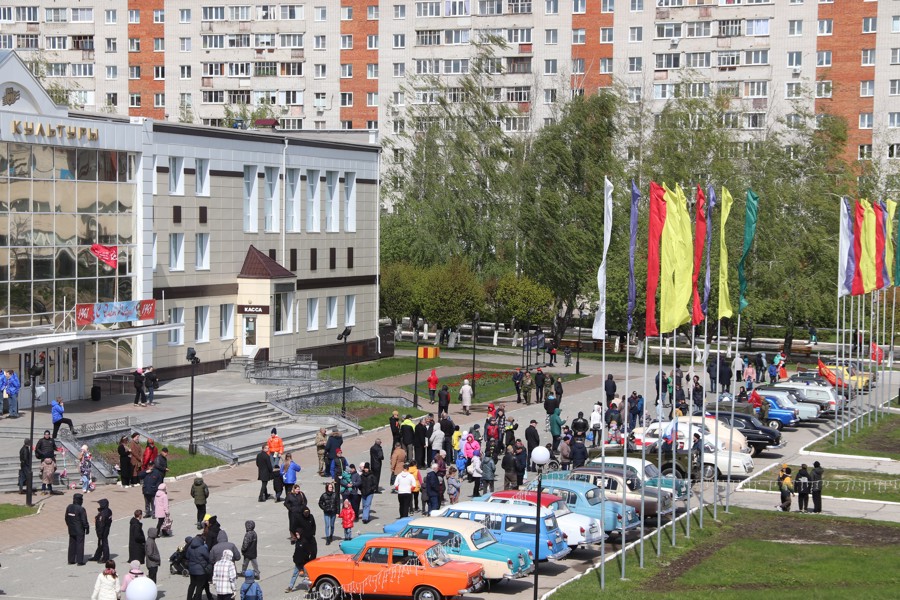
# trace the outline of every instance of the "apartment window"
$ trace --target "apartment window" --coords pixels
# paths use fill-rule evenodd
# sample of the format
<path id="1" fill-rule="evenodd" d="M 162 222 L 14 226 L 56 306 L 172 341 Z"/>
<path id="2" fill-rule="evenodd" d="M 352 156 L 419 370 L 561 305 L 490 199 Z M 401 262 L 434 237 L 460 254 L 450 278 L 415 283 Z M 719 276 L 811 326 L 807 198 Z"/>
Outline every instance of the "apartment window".
<path id="1" fill-rule="evenodd" d="M 816 98 L 832 98 L 832 82 L 824 80 L 822 81 L 816 81 Z"/>
<path id="2" fill-rule="evenodd" d="M 341 50 L 348 50 L 353 48 L 353 38 L 352 34 L 343 34 L 340 38 Z"/>
<path id="3" fill-rule="evenodd" d="M 734 19 L 730 20 L 722 20 L 718 22 L 719 32 L 719 37 L 736 37 L 742 35 L 742 25 L 743 21 L 739 19 Z"/>
<path id="4" fill-rule="evenodd" d="M 281 20 L 304 20 L 305 16 L 305 9 L 304 5 L 281 5 L 281 15 L 280 13 Z"/>
<path id="5" fill-rule="evenodd" d="M 798 114 L 788 114 L 786 117 L 786 124 L 789 129 L 798 129 L 802 127 L 803 121 L 803 117 Z"/>
<path id="6" fill-rule="evenodd" d="M 304 34 L 300 33 L 293 33 L 289 34 L 280 34 L 280 48 L 295 48 L 300 49 L 304 48 Z"/>
<path id="7" fill-rule="evenodd" d="M 196 245 L 195 268 L 197 270 L 210 270 L 210 233 L 197 233 L 195 240 Z"/>
<path id="8" fill-rule="evenodd" d="M 788 36 L 802 36 L 803 26 L 802 28 L 803 23 L 802 20 L 788 20 Z"/>
<path id="9" fill-rule="evenodd" d="M 117 10 L 113 9 L 105 10 L 105 23 L 109 25 L 117 23 Z"/>
<path id="10" fill-rule="evenodd" d="M 613 65 L 612 58 L 606 57 L 608 58 L 600 58 L 600 74 L 608 74 L 612 73 Z"/>
<path id="11" fill-rule="evenodd" d="M 378 92 L 367 92 L 366 99 L 366 105 L 369 107 L 373 107 L 378 106 Z"/>
<path id="12" fill-rule="evenodd" d="M 889 159 L 896 159 L 900 158 L 900 144 L 895 143 L 888 145 L 888 150 L 887 154 Z"/>
<path id="13" fill-rule="evenodd" d="M 770 29 L 770 19 L 747 19 L 745 30 L 747 36 L 768 36 Z"/>
<path id="14" fill-rule="evenodd" d="M 656 70 L 660 70 L 677 69 L 681 67 L 680 63 L 681 53 L 664 53 L 655 55 L 656 67 L 655 65 Z"/>
<path id="15" fill-rule="evenodd" d="M 320 232 L 320 191 L 319 170 L 307 170 L 307 219 L 306 230 L 309 232 Z"/>
<path id="16" fill-rule="evenodd" d="M 817 67 L 830 67 L 832 64 L 832 53 L 829 49 L 829 51 L 817 51 Z"/>
<path id="17" fill-rule="evenodd" d="M 154 80 L 165 80 L 165 66 L 154 66 Z"/>
<path id="18" fill-rule="evenodd" d="M 194 308 L 195 328 L 195 333 L 194 337 L 195 341 L 201 343 L 209 341 L 209 305 L 199 306 Z"/>
<path id="19" fill-rule="evenodd" d="M 106 68 L 106 80 L 114 80 L 118 78 L 118 73 L 117 66 L 113 65 L 108 65 Z"/>
<path id="20" fill-rule="evenodd" d="M 140 24 L 140 10 L 128 10 L 128 24 Z"/>
<path id="21" fill-rule="evenodd" d="M 307 331 L 314 331 L 318 330 L 319 317 L 318 313 L 319 303 L 319 298 L 311 298 L 307 300 Z"/>
<path id="22" fill-rule="evenodd" d="M 711 21 L 698 21 L 696 22 L 689 22 L 685 24 L 685 37 L 693 38 L 702 37 L 711 37 Z"/>
<path id="23" fill-rule="evenodd" d="M 129 66 L 129 79 L 136 80 L 140 79 L 141 71 L 140 66 Z"/>
<path id="24" fill-rule="evenodd" d="M 876 33 L 877 25 L 877 17 L 864 17 L 862 27 L 862 33 L 866 34 L 869 33 Z"/>
<path id="25" fill-rule="evenodd" d="M 184 324 L 184 308 L 172 308 L 168 310 L 168 324 Z M 183 328 L 176 328 L 168 331 L 168 345 L 183 345 Z"/>
<path id="26" fill-rule="evenodd" d="M 558 73 L 557 60 L 555 59 L 545 59 L 544 62 L 545 63 L 544 70 L 544 75 L 554 75 Z"/>
<path id="27" fill-rule="evenodd" d="M 550 45 L 556 45 L 558 42 L 558 29 L 545 29 L 545 44 Z"/>
<path id="28" fill-rule="evenodd" d="M 405 77 L 405 63 L 401 62 L 402 63 L 393 63 L 393 77 Z"/>
<path id="29" fill-rule="evenodd" d="M 642 61 L 642 57 L 628 57 L 628 73 L 638 73 L 642 71 L 642 67 L 643 65 Z"/>
<path id="30" fill-rule="evenodd" d="M 173 233 L 169 235 L 169 271 L 184 271 L 184 233 Z"/>
<path id="31" fill-rule="evenodd" d="M 861 66 L 875 66 L 875 55 L 876 57 L 875 49 L 863 49 L 861 52 Z"/>
<path id="32" fill-rule="evenodd" d="M 709 68 L 711 65 L 711 56 L 710 52 L 698 52 L 694 53 L 685 53 L 685 66 L 689 68 Z"/>
<path id="33" fill-rule="evenodd" d="M 300 230 L 300 170 L 295 168 L 290 168 L 286 170 L 285 185 L 285 231 L 296 232 Z"/>
<path id="34" fill-rule="evenodd" d="M 94 63 L 71 63 L 71 76 L 80 78 L 83 77 L 93 77 L 94 73 Z"/>
<path id="35" fill-rule="evenodd" d="M 406 15 L 406 5 L 394 5 L 393 8 L 394 19 L 400 20 L 405 19 Z"/>
<path id="36" fill-rule="evenodd" d="M 195 192 L 197 196 L 209 196 L 210 192 L 209 173 L 209 159 L 195 159 Z"/>
<path id="37" fill-rule="evenodd" d="M 159 24 L 165 22 L 164 15 L 164 10 L 160 9 L 154 9 L 153 12 L 153 22 Z"/>
<path id="38" fill-rule="evenodd" d="M 900 15 L 893 15 L 891 23 L 891 33 L 900 33 Z"/>
<path id="39" fill-rule="evenodd" d="M 344 224 L 346 232 L 356 232 L 356 174 L 353 172 L 345 172 L 344 195 Z"/>
<path id="40" fill-rule="evenodd" d="M 341 74 L 341 78 L 352 78 L 353 74 L 353 65 L 348 63 L 340 64 Z M 342 94 L 341 106 L 349 106 L 346 104 L 344 104 L 343 93 Z M 352 106 L 352 99 L 350 104 Z"/>
<path id="41" fill-rule="evenodd" d="M 833 31 L 833 19 L 818 19 L 818 25 L 817 32 L 819 36 L 832 35 Z"/>
<path id="42" fill-rule="evenodd" d="M 858 146 L 858 160 L 872 160 L 872 144 L 864 144 Z"/>
<path id="43" fill-rule="evenodd" d="M 276 232 L 280 230 L 280 194 L 279 179 L 280 173 L 278 167 L 264 167 L 264 223 L 265 231 L 270 232 Z"/>
<path id="44" fill-rule="evenodd" d="M 641 102 L 642 98 L 642 89 L 639 87 L 629 87 L 627 90 L 627 97 L 629 103 L 637 103 Z"/>
<path id="45" fill-rule="evenodd" d="M 573 7 L 572 12 L 575 14 L 584 14 L 586 11 L 586 0 L 573 0 Z"/>
<path id="46" fill-rule="evenodd" d="M 67 9 L 63 8 L 47 8 L 45 12 L 45 21 L 48 23 L 60 23 L 68 21 Z M 0 19 L 4 21 L 9 21 L 12 19 Z"/>
<path id="47" fill-rule="evenodd" d="M 786 93 L 785 97 L 789 99 L 796 99 L 802 97 L 802 84 L 799 82 L 787 82 L 786 85 Z"/>
<path id="48" fill-rule="evenodd" d="M 671 83 L 666 84 L 654 84 L 653 89 L 653 97 L 658 100 L 669 99 L 676 97 L 677 84 Z"/>
<path id="49" fill-rule="evenodd" d="M 106 53 L 117 53 L 117 38 L 106 38 Z M 55 49 L 65 49 L 65 44 L 60 48 L 52 48 Z M 48 49 L 51 48 L 51 44 L 47 43 Z M 66 38 L 62 37 L 63 43 Z M 48 42 L 51 38 L 48 38 Z"/>
<path id="50" fill-rule="evenodd" d="M 787 66 L 790 68 L 798 68 L 802 66 L 802 53 L 798 51 L 787 52 Z"/>
<path id="51" fill-rule="evenodd" d="M 707 82 L 691 82 L 682 85 L 686 92 L 687 97 L 694 98 L 704 98 L 709 96 L 709 88 L 710 84 Z"/>
<path id="52" fill-rule="evenodd" d="M 865 80 L 860 82 L 860 97 L 874 97 L 874 88 L 875 90 L 874 80 Z"/>
<path id="53" fill-rule="evenodd" d="M 326 64 L 314 64 L 314 79 L 326 79 Z"/>
<path id="54" fill-rule="evenodd" d="M 732 112 L 727 112 L 722 115 L 722 124 L 724 128 L 729 129 L 738 129 L 740 125 L 740 114 Z"/>
<path id="55" fill-rule="evenodd" d="M 326 329 L 332 329 L 337 327 L 337 296 L 328 296 L 326 299 Z"/>
<path id="56" fill-rule="evenodd" d="M 367 49 L 372 50 L 378 50 L 379 36 L 378 35 L 367 35 Z"/>
<path id="57" fill-rule="evenodd" d="M 406 47 L 405 34 L 393 34 L 392 39 L 392 47 L 395 49 L 402 49 Z"/>
<path id="58" fill-rule="evenodd" d="M 279 292 L 274 294 L 274 311 L 273 320 L 274 330 L 276 334 L 285 333 L 291 333 L 293 330 L 293 312 L 294 292 Z"/>
<path id="59" fill-rule="evenodd" d="M 744 84 L 744 98 L 764 98 L 768 97 L 768 81 L 746 81 Z"/>
<path id="60" fill-rule="evenodd" d="M 346 21 L 351 21 L 353 18 L 353 7 L 349 6 L 341 6 L 341 20 Z"/>
<path id="61" fill-rule="evenodd" d="M 129 38 L 129 52 L 140 52 L 140 38 Z"/>
<path id="62" fill-rule="evenodd" d="M 630 12 L 639 12 L 644 10 L 644 0 L 630 0 Z"/>
<path id="63" fill-rule="evenodd" d="M 314 18 L 316 22 L 322 22 L 326 21 L 327 15 L 327 8 L 323 6 L 314 7 Z"/>
<path id="64" fill-rule="evenodd" d="M 614 42 L 614 32 L 613 28 L 609 27 L 610 28 L 600 28 L 600 43 L 608 43 L 610 44 Z"/>
<path id="65" fill-rule="evenodd" d="M 353 107 L 353 92 L 340 92 L 340 107 Z"/>
<path id="66" fill-rule="evenodd" d="M 376 5 L 372 6 L 367 6 L 367 20 L 379 20 L 380 15 L 379 14 L 379 6 Z"/>
<path id="67" fill-rule="evenodd" d="M 629 42 L 639 42 L 643 41 L 643 27 L 630 27 L 629 32 Z"/>
<path id="68" fill-rule="evenodd" d="M 189 37 L 183 37 L 179 39 L 179 48 L 180 52 L 192 52 L 192 39 Z"/>
<path id="69" fill-rule="evenodd" d="M 118 94 L 113 92 L 107 92 L 106 97 L 106 105 L 112 107 L 118 106 Z"/>
<path id="70" fill-rule="evenodd" d="M 234 326 L 235 304 L 219 304 L 219 335 L 220 339 L 226 340 L 234 338 Z"/>
<path id="71" fill-rule="evenodd" d="M 379 75 L 379 67 L 378 63 L 371 63 L 367 65 L 367 79 L 377 79 Z"/>
<path id="72" fill-rule="evenodd" d="M 243 230 L 246 232 L 256 232 L 258 229 L 258 197 L 257 174 L 258 169 L 256 166 L 244 165 L 243 188 Z"/>
<path id="73" fill-rule="evenodd" d="M 356 325 L 356 295 L 345 295 L 345 326 L 349 326 L 351 327 Z"/>
<path id="74" fill-rule="evenodd" d="M 614 0 L 601 0 L 601 13 L 610 13 L 614 12 Z"/>
<path id="75" fill-rule="evenodd" d="M 585 43 L 585 29 L 572 29 L 572 44 L 577 45 Z"/>
<path id="76" fill-rule="evenodd" d="M 895 65 L 900 64 L 900 48 L 891 48 L 891 55 L 890 64 Z"/>
<path id="77" fill-rule="evenodd" d="M 900 112 L 890 112 L 889 115 L 888 124 L 889 128 L 900 128 Z"/>
<path id="78" fill-rule="evenodd" d="M 326 50 L 326 35 L 314 35 L 314 50 Z M 351 40 L 351 48 L 352 46 L 352 36 L 350 36 Z"/>
<path id="79" fill-rule="evenodd" d="M 769 50 L 752 50 L 746 52 L 746 65 L 765 65 L 769 63 Z"/>
<path id="80" fill-rule="evenodd" d="M 544 89 L 544 104 L 554 104 L 557 100 L 557 89 Z"/>
<path id="81" fill-rule="evenodd" d="M 869 112 L 859 113 L 859 129 L 873 129 L 873 113 Z"/>
<path id="82" fill-rule="evenodd" d="M 682 23 L 661 23 L 656 25 L 656 39 L 673 39 L 682 37 Z"/>
<path id="83" fill-rule="evenodd" d="M 572 74 L 585 74 L 585 59 L 581 58 L 577 58 L 572 60 Z"/>
<path id="84" fill-rule="evenodd" d="M 179 23 L 186 24 L 191 22 L 191 9 L 179 9 Z"/>
<path id="85" fill-rule="evenodd" d="M 765 126 L 765 113 L 744 113 L 744 125 L 745 129 L 763 129 Z"/>

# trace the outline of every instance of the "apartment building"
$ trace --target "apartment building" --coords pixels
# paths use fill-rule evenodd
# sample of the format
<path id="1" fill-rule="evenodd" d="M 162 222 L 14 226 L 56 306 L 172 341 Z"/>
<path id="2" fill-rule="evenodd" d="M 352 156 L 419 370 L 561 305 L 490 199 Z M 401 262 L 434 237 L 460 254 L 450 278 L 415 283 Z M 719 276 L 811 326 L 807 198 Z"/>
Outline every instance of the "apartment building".
<path id="1" fill-rule="evenodd" d="M 554 104 L 574 94 L 591 93 L 615 82 L 623 84 L 630 102 L 642 102 L 655 111 L 676 94 L 699 96 L 721 93 L 734 97 L 731 125 L 752 135 L 782 120 L 797 120 L 805 112 L 830 112 L 846 117 L 851 129 L 849 158 L 894 158 L 900 150 L 891 130 L 900 127 L 900 115 L 890 111 L 892 97 L 900 94 L 900 4 L 886 0 L 351 0 L 276 3 L 228 0 L 187 0 L 176 3 L 163 0 L 114 0 L 91 6 L 90 0 L 23 0 L 0 9 L 0 48 L 14 49 L 37 67 L 53 92 L 65 93 L 77 107 L 172 121 L 222 126 L 238 107 L 269 107 L 283 129 L 377 129 L 387 136 L 403 125 L 402 108 L 412 103 L 434 102 L 434 93 L 417 85 L 417 76 L 440 75 L 451 89 L 455 78 L 469 71 L 475 42 L 495 37 L 506 41 L 492 62 L 494 98 L 520 110 L 503 125 L 510 131 L 535 129 L 552 117 Z"/>
<path id="2" fill-rule="evenodd" d="M 0 367 L 27 374 L 33 365 L 45 365 L 38 381 L 47 391 L 42 401 L 61 395 L 68 400 L 86 398 L 95 379 L 152 364 L 166 378 L 189 373 L 185 349 L 192 346 L 201 360 L 199 372 L 216 371 L 234 356 L 278 360 L 304 354 L 332 363 L 378 356 L 378 185 L 380 148 L 370 142 L 370 132 L 302 132 L 244 131 L 73 111 L 54 102 L 16 53 L 0 50 Z M 31 381 L 23 376 L 22 405 L 31 403 Z M 353 330 L 346 344 L 336 338 L 348 326 Z"/>

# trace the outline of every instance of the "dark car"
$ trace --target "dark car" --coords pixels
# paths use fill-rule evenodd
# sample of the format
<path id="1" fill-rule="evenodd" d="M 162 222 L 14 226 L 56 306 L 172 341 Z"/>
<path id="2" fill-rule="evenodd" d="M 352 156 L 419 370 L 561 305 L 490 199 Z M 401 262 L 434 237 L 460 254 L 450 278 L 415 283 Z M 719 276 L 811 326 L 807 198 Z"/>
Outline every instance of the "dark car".
<path id="1" fill-rule="evenodd" d="M 757 417 L 740 413 L 720 412 L 718 418 L 720 422 L 730 427 L 734 427 L 746 437 L 751 450 L 751 456 L 757 456 L 766 449 L 774 449 L 782 447 L 782 435 L 780 431 L 765 426 Z"/>
<path id="2" fill-rule="evenodd" d="M 807 371 L 794 374 L 789 377 L 788 381 L 793 382 L 813 382 L 819 385 L 829 385 L 829 382 L 815 371 Z"/>

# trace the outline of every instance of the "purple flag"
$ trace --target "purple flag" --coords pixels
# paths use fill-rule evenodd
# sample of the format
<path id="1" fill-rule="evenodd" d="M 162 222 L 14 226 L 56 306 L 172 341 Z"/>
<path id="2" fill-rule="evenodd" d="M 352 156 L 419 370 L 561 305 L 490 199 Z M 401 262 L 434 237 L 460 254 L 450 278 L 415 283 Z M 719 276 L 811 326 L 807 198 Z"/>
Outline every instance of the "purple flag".
<path id="1" fill-rule="evenodd" d="M 843 285 L 845 292 L 840 295 L 852 294 L 852 283 L 855 277 L 857 257 L 855 255 L 854 230 L 851 224 L 855 221 L 853 209 L 846 197 L 842 199 L 842 210 L 844 214 L 842 219 L 842 223 L 846 222 L 848 225 L 846 235 L 848 241 L 847 246 L 847 255 L 845 269 L 845 275 Z"/>
<path id="2" fill-rule="evenodd" d="M 638 223 L 638 218 L 639 202 L 641 195 L 638 188 L 632 179 L 632 195 L 630 221 L 629 274 L 627 326 L 627 331 L 631 331 L 633 323 L 633 316 L 636 300 L 635 273 L 634 264 Z"/>
<path id="3" fill-rule="evenodd" d="M 707 210 L 707 220 L 709 224 L 706 231 L 706 245 L 707 249 L 706 258 L 706 267 L 704 283 L 704 291 L 703 300 L 701 304 L 702 311 L 706 316 L 708 313 L 708 305 L 710 293 L 710 256 L 712 224 L 712 218 L 717 199 L 714 187 L 710 185 L 708 186 L 707 201 L 708 205 Z"/>

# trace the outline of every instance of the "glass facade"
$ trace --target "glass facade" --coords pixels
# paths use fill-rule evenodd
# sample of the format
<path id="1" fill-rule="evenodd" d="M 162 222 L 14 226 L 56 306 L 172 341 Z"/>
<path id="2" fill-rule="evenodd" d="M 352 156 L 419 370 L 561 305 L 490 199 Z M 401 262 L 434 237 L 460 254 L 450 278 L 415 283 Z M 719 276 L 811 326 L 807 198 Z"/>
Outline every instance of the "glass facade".
<path id="1" fill-rule="evenodd" d="M 0 142 L 0 329 L 59 324 L 65 313 L 71 311 L 76 303 L 88 303 L 132 300 L 132 264 L 136 255 L 135 176 L 137 155 L 125 152 Z M 119 247 L 118 286 L 116 279 L 116 270 L 99 261 L 89 250 L 93 243 Z"/>

